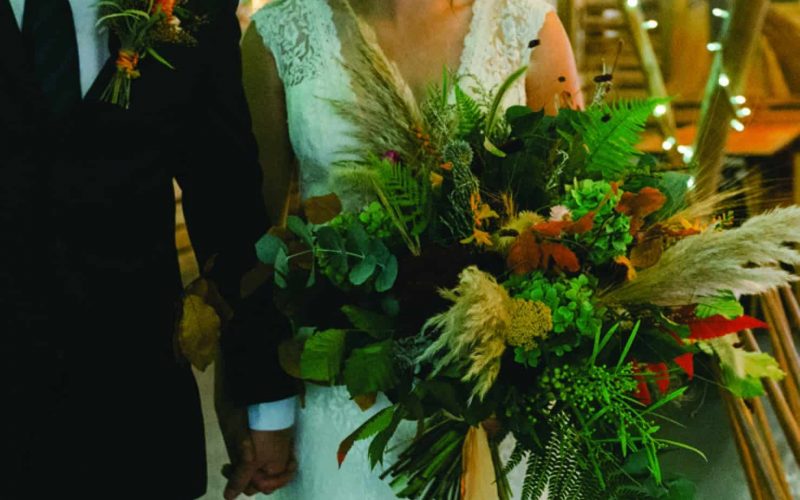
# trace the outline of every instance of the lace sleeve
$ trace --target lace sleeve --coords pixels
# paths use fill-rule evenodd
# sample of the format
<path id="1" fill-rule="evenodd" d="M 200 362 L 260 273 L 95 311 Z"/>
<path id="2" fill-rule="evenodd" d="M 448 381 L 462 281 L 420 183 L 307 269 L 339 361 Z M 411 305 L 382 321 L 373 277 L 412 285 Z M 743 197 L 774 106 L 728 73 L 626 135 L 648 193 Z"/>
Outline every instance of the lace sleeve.
<path id="1" fill-rule="evenodd" d="M 279 75 L 281 79 L 287 87 L 297 85 L 306 79 L 315 76 L 325 62 L 323 51 L 332 46 L 332 40 L 337 39 L 330 9 L 325 5 L 319 5 L 325 0 L 274 0 L 259 10 L 252 18 L 261 37 L 275 58 Z"/>
<path id="2" fill-rule="evenodd" d="M 536 44 L 532 42 L 538 39 L 539 34 L 548 14 L 554 10 L 553 6 L 545 0 L 508 0 L 506 7 L 501 13 L 500 26 L 505 39 L 520 56 L 520 65 L 525 65 L 530 58 L 531 53 Z"/>

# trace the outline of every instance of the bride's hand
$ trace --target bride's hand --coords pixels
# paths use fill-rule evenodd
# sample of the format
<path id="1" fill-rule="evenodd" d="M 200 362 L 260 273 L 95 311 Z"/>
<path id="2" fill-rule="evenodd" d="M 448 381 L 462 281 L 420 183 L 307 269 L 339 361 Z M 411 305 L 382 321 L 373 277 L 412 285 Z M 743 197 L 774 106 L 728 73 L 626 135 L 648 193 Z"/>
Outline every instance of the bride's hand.
<path id="1" fill-rule="evenodd" d="M 249 435 L 242 440 L 239 449 L 238 463 L 230 474 L 229 481 L 225 489 L 224 496 L 226 500 L 231 500 L 237 498 L 239 494 L 243 493 L 249 496 L 258 493 L 270 494 L 288 484 L 293 480 L 297 470 L 297 466 L 293 450 L 293 428 L 277 431 L 260 431 L 250 430 Z"/>

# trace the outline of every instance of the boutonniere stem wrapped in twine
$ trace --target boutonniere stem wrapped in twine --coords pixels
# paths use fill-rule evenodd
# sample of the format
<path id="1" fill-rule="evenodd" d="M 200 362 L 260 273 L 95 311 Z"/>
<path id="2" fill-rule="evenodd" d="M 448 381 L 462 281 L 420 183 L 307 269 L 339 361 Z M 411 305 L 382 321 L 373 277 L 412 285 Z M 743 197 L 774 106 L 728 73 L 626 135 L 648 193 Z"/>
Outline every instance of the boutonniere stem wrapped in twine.
<path id="1" fill-rule="evenodd" d="M 140 61 L 149 56 L 168 67 L 174 69 L 171 63 L 158 53 L 155 46 L 159 44 L 194 45 L 196 40 L 191 33 L 192 27 L 197 25 L 201 20 L 183 7 L 187 0 L 108 0 L 99 2 L 100 14 L 97 24 L 110 30 L 120 41 L 120 48 L 116 56 L 116 72 L 102 94 L 101 99 L 126 109 L 130 107 L 132 82 L 141 76 L 139 65 Z"/>

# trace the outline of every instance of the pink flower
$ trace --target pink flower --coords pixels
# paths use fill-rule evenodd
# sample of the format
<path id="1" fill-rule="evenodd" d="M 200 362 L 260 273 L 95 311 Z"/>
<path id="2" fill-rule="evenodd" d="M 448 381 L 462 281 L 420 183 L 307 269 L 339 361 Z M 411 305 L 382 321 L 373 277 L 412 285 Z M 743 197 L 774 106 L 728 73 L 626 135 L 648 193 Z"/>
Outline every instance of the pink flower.
<path id="1" fill-rule="evenodd" d="M 397 151 L 393 150 L 388 150 L 390 151 L 387 151 L 383 154 L 382 159 L 390 161 L 392 163 L 396 164 L 400 162 L 401 160 L 400 155 Z"/>
<path id="2" fill-rule="evenodd" d="M 572 221 L 572 216 L 571 212 L 565 205 L 559 205 L 550 208 L 550 221 Z"/>

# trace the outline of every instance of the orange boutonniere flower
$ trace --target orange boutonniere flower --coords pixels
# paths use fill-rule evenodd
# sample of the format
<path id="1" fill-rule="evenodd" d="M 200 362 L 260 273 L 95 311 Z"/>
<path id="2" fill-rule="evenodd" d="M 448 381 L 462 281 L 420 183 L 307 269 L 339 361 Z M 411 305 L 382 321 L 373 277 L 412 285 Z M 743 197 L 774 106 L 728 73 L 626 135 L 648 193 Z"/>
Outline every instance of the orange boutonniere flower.
<path id="1" fill-rule="evenodd" d="M 153 13 L 157 13 L 159 10 L 165 14 L 168 18 L 172 18 L 176 2 L 175 0 L 154 0 Z"/>

